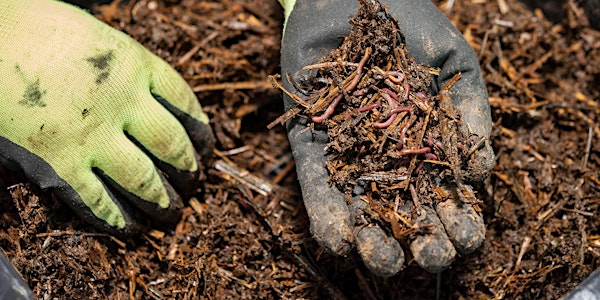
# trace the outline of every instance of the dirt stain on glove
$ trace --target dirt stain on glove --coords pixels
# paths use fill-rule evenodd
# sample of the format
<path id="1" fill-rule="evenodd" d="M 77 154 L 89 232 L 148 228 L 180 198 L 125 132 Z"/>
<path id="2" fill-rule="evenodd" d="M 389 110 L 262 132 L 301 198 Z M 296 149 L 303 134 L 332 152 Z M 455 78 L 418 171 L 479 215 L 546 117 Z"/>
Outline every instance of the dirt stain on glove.
<path id="1" fill-rule="evenodd" d="M 23 99 L 18 102 L 20 105 L 30 107 L 45 107 L 46 103 L 42 99 L 47 92 L 41 88 L 39 78 L 32 80 L 27 79 L 26 75 L 18 64 L 16 64 L 15 69 L 16 73 L 22 78 L 26 85 L 26 88 L 23 94 Z"/>
<path id="2" fill-rule="evenodd" d="M 97 77 L 95 82 L 99 85 L 110 76 L 110 73 L 112 68 L 112 64 L 115 58 L 114 52 L 112 50 L 108 50 L 99 54 L 98 55 L 86 58 L 86 61 L 92 64 L 93 67 L 95 68 Z"/>

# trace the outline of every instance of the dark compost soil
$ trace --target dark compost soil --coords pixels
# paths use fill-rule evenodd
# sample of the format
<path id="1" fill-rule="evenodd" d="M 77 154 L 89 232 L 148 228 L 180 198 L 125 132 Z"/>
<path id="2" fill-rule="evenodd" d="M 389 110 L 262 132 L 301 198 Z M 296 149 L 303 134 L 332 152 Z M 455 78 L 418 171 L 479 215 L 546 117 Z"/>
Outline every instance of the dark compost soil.
<path id="1" fill-rule="evenodd" d="M 492 174 L 478 192 L 488 234 L 482 247 L 475 253 L 458 258 L 449 269 L 441 273 L 439 290 L 436 276 L 423 271 L 410 261 L 403 272 L 386 280 L 372 275 L 353 254 L 347 258 L 331 257 L 311 241 L 286 136 L 281 126 L 268 130 L 266 126 L 283 112 L 279 90 L 273 89 L 266 76 L 278 73 L 282 16 L 276 0 L 219 1 L 117 1 L 94 11 L 97 17 L 126 32 L 173 65 L 192 86 L 210 117 L 218 140 L 217 165 L 210 171 L 202 194 L 190 199 L 176 228 L 158 228 L 132 240 L 121 240 L 105 235 L 75 217 L 73 212 L 50 194 L 39 190 L 18 174 L 0 168 L 0 246 L 39 298 L 180 299 L 334 298 L 365 299 L 433 298 L 438 292 L 442 298 L 531 298 L 554 299 L 569 291 L 598 266 L 600 255 L 600 192 L 598 140 L 600 136 L 597 116 L 600 111 L 600 32 L 591 29 L 584 13 L 574 0 L 563 5 L 564 19 L 553 25 L 538 11 L 531 11 L 516 0 L 480 1 L 435 1 L 468 40 L 479 57 L 490 96 L 494 125 L 492 141 L 498 159 Z"/>

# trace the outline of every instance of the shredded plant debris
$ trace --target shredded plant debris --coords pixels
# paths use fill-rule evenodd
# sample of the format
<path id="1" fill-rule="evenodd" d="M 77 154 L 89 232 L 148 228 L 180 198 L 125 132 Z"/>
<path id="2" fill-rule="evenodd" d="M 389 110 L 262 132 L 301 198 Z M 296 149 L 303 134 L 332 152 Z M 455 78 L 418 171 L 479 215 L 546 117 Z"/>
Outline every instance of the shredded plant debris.
<path id="1" fill-rule="evenodd" d="M 415 232 L 413 219 L 421 214 L 423 206 L 434 207 L 437 202 L 446 200 L 453 195 L 459 195 L 462 201 L 474 205 L 478 202 L 471 187 L 465 184 L 463 178 L 470 156 L 477 152 L 480 139 L 475 136 L 467 136 L 461 128 L 460 114 L 454 109 L 448 90 L 460 77 L 459 73 L 434 97 L 430 91 L 431 78 L 439 73 L 437 69 L 415 62 L 406 47 L 404 37 L 396 21 L 378 1 L 361 1 L 359 11 L 350 21 L 351 29 L 339 47 L 331 51 L 315 65 L 304 66 L 304 70 L 315 70 L 314 75 L 302 82 L 292 82 L 301 96 L 293 96 L 297 108 L 277 119 L 273 124 L 304 115 L 311 120 L 308 128 L 317 129 L 326 127 L 329 139 L 327 146 L 327 168 L 330 174 L 329 181 L 347 195 L 349 200 L 358 193 L 368 203 L 365 221 L 386 224 L 397 239 L 402 239 L 406 234 Z M 413 211 L 399 211 L 398 207 L 411 202 L 415 205 Z M 396 217 L 390 217 L 389 210 L 406 222 L 399 224 Z M 456 189 L 457 193 L 447 193 L 442 187 Z"/>

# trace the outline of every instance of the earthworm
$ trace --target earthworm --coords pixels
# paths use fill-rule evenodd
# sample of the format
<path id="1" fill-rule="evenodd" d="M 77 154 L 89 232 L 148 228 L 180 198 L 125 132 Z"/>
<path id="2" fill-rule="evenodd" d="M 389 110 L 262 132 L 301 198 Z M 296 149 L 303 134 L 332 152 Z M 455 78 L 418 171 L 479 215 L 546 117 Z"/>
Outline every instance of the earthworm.
<path id="1" fill-rule="evenodd" d="M 428 131 L 427 134 L 427 143 L 429 147 L 434 147 L 435 139 L 433 133 L 430 131 Z"/>
<path id="2" fill-rule="evenodd" d="M 407 100 L 409 96 L 410 89 L 410 85 L 407 83 L 405 83 L 404 86 L 405 92 L 403 96 L 403 100 Z"/>
<path id="3" fill-rule="evenodd" d="M 429 153 L 424 153 L 424 158 L 427 160 L 437 160 L 437 155 L 436 155 L 432 153 L 428 152 Z"/>
<path id="4" fill-rule="evenodd" d="M 443 148 L 443 144 L 440 141 L 436 140 L 434 142 L 434 147 L 439 148 L 437 149 L 441 149 Z"/>
<path id="5" fill-rule="evenodd" d="M 403 155 L 416 154 L 420 154 L 427 153 L 431 151 L 431 148 L 429 147 L 422 147 L 424 148 L 416 149 L 408 149 L 400 151 L 399 155 L 401 156 Z"/>
<path id="6" fill-rule="evenodd" d="M 402 127 L 399 135 L 399 139 L 398 142 L 397 147 L 400 151 L 403 147 L 404 141 L 405 141 L 405 137 L 406 133 L 412 124 L 416 119 L 416 115 L 412 115 L 410 119 L 407 122 L 404 127 Z"/>
<path id="7" fill-rule="evenodd" d="M 363 57 L 359 63 L 356 71 L 357 73 L 351 82 L 346 88 L 345 91 L 348 93 L 352 91 L 358 84 L 361 78 L 362 70 L 368 59 L 370 54 L 370 48 L 367 48 Z M 314 116 L 311 118 L 313 122 L 317 123 L 321 123 L 330 117 L 334 112 L 336 107 L 344 96 L 342 92 L 341 94 L 337 96 L 322 115 L 318 116 Z"/>
<path id="8" fill-rule="evenodd" d="M 387 120 L 383 122 L 377 122 L 373 124 L 374 127 L 379 129 L 383 129 L 389 127 L 396 117 L 398 113 L 403 112 L 410 111 L 410 107 L 396 107 L 390 111 L 390 114 Z"/>
<path id="9" fill-rule="evenodd" d="M 422 92 L 418 92 L 417 94 L 416 92 L 416 96 L 421 99 L 422 99 L 426 106 L 427 105 L 428 107 L 429 103 L 428 102 L 429 100 L 426 94 Z"/>
<path id="10" fill-rule="evenodd" d="M 390 71 L 386 73 L 386 77 L 391 81 L 396 84 L 398 84 L 402 83 L 405 79 L 406 77 L 404 73 L 399 71 Z"/>
<path id="11" fill-rule="evenodd" d="M 425 160 L 437 160 L 437 156 L 435 154 L 428 152 L 423 154 L 425 155 L 424 156 Z M 415 172 L 418 173 L 420 172 L 424 165 L 425 161 L 420 161 L 418 165 L 415 169 Z"/>
<path id="12" fill-rule="evenodd" d="M 424 165 L 424 161 L 420 161 L 416 168 L 415 168 L 414 172 L 416 173 L 420 173 L 420 172 Z"/>
<path id="13" fill-rule="evenodd" d="M 389 116 L 387 120 L 383 122 L 375 122 L 373 125 L 375 128 L 382 129 L 389 127 L 392 123 L 396 117 L 399 112 L 411 110 L 409 107 L 398 107 L 398 99 L 396 94 L 387 88 L 381 89 L 383 98 L 387 100 L 389 105 L 391 109 Z"/>
<path id="14" fill-rule="evenodd" d="M 360 81 L 363 69 L 370 55 L 370 48 L 367 48 L 363 57 L 359 63 L 357 69 L 357 74 L 353 80 L 351 82 L 346 89 L 346 93 L 351 91 L 357 86 Z"/>
<path id="15" fill-rule="evenodd" d="M 406 106 L 402 106 L 404 107 L 397 107 L 391 110 L 390 113 L 391 114 L 396 114 L 402 112 L 410 111 L 410 107 Z"/>
<path id="16" fill-rule="evenodd" d="M 315 123 L 321 123 L 330 117 L 333 113 L 336 107 L 343 97 L 345 95 L 341 94 L 337 96 L 327 108 L 325 112 L 322 115 L 318 116 L 312 116 L 311 120 Z"/>
<path id="17" fill-rule="evenodd" d="M 358 64 L 350 62 L 325 62 L 323 63 L 319 63 L 303 67 L 304 70 L 309 70 L 325 68 L 331 68 L 335 66 L 357 66 Z"/>
<path id="18" fill-rule="evenodd" d="M 358 108 L 357 110 L 358 112 L 362 112 L 366 111 L 371 110 L 380 106 L 381 104 L 381 102 L 377 101 L 379 102 L 377 102 L 373 104 Z"/>
<path id="19" fill-rule="evenodd" d="M 397 94 L 390 90 L 386 88 L 381 89 L 381 92 L 385 92 L 380 94 L 387 100 L 390 107 L 390 108 L 394 109 L 393 108 L 397 107 L 398 103 L 398 99 Z"/>
<path id="20" fill-rule="evenodd" d="M 441 149 L 443 148 L 443 144 L 435 138 L 433 133 L 430 131 L 428 131 L 428 136 L 427 143 L 429 147 L 436 149 Z"/>
<path id="21" fill-rule="evenodd" d="M 366 88 L 362 88 L 364 89 L 357 90 L 352 93 L 353 96 L 355 96 L 359 97 L 365 95 L 368 91 L 370 89 Z"/>
<path id="22" fill-rule="evenodd" d="M 397 115 L 397 113 L 394 113 L 390 115 L 390 116 L 386 121 L 382 122 L 375 122 L 373 125 L 375 128 L 382 129 L 389 127 L 394 120 Z"/>

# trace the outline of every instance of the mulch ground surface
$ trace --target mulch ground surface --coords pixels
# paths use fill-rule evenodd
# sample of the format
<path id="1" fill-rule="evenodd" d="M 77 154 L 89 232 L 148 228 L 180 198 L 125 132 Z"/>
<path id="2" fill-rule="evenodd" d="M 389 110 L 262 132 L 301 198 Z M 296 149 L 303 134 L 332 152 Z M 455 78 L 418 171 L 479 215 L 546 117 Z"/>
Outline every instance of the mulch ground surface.
<path id="1" fill-rule="evenodd" d="M 117 1 L 93 11 L 99 19 L 129 34 L 174 66 L 188 80 L 211 119 L 218 141 L 215 167 L 208 172 L 203 192 L 188 200 L 181 221 L 174 227 L 158 227 L 139 237 L 123 240 L 103 234 L 76 217 L 72 211 L 52 195 L 33 186 L 21 175 L 0 168 L 0 245 L 39 299 L 261 299 L 336 298 L 340 299 L 463 298 L 493 298 L 556 299 L 573 288 L 598 267 L 600 255 L 600 191 L 599 157 L 600 67 L 600 33 L 590 28 L 583 10 L 573 0 L 563 4 L 564 19 L 558 23 L 549 23 L 540 11 L 532 11 L 515 0 L 481 1 L 435 1 L 465 36 L 478 55 L 489 92 L 494 124 L 492 142 L 498 160 L 491 175 L 477 191 L 487 228 L 486 242 L 475 253 L 457 258 L 453 265 L 438 276 L 422 271 L 412 260 L 402 273 L 384 280 L 370 273 L 354 254 L 345 258 L 330 256 L 311 239 L 294 169 L 294 163 L 283 127 L 266 128 L 283 110 L 280 91 L 272 87 L 267 75 L 278 74 L 282 11 L 275 0 L 218 1 L 142 1 Z"/>

